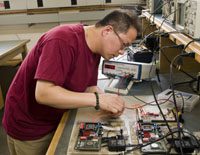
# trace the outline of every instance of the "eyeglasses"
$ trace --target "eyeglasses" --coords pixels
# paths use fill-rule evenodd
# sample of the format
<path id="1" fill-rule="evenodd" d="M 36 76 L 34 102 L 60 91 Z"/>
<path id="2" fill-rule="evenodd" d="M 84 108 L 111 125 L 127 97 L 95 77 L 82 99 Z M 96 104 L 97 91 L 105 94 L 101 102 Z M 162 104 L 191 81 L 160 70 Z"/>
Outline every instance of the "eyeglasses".
<path id="1" fill-rule="evenodd" d="M 118 38 L 121 44 L 121 50 L 122 50 L 131 45 L 130 43 L 124 43 L 124 42 L 117 32 L 114 30 L 113 30 L 116 35 Z"/>

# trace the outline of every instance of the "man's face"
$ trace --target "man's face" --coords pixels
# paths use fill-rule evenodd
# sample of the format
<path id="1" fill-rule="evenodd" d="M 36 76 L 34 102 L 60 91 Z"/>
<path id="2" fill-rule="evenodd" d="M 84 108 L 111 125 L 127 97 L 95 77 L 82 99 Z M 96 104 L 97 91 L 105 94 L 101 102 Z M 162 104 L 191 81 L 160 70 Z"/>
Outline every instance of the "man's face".
<path id="1" fill-rule="evenodd" d="M 108 60 L 119 55 L 123 55 L 124 53 L 124 49 L 129 46 L 130 46 L 132 42 L 136 39 L 137 35 L 137 33 L 136 29 L 131 27 L 127 32 L 128 33 L 119 33 L 117 32 L 111 27 L 106 34 L 105 36 L 104 34 L 103 48 L 102 46 L 103 52 L 101 54 L 103 58 L 107 59 Z"/>

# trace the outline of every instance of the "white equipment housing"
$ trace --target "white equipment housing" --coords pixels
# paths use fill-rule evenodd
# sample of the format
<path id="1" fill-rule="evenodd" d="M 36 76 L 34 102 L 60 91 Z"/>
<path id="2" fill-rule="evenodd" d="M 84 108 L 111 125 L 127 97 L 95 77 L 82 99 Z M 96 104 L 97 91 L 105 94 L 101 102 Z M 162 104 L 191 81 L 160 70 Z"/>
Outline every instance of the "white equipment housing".
<path id="1" fill-rule="evenodd" d="M 177 13 L 176 9 L 175 0 L 163 0 L 162 15 L 163 18 L 167 18 L 165 19 L 171 23 L 171 24 L 175 24 L 176 16 L 176 11 Z"/>
<path id="2" fill-rule="evenodd" d="M 162 0 L 146 0 L 147 9 L 149 9 L 150 14 L 160 14 L 162 11 Z"/>
<path id="3" fill-rule="evenodd" d="M 182 107 L 183 109 L 183 103 L 184 105 L 184 111 L 191 112 L 195 105 L 198 103 L 199 99 L 199 95 L 188 93 L 180 91 L 175 90 L 175 97 L 176 99 L 177 107 L 181 109 Z M 175 101 L 173 101 L 172 90 L 170 89 L 166 89 L 166 90 L 162 92 L 159 94 L 158 95 L 158 100 L 166 100 L 165 106 L 169 108 L 173 108 L 174 107 L 174 103 L 171 103 Z"/>
<path id="4" fill-rule="evenodd" d="M 130 76 L 132 75 L 134 80 L 136 80 L 140 81 L 143 79 L 147 79 L 153 77 L 155 74 L 155 68 L 156 70 L 155 64 L 151 63 L 145 63 L 135 62 L 124 60 L 118 61 L 120 60 L 112 60 L 108 61 L 104 60 L 103 63 L 102 69 L 102 73 L 109 76 L 114 76 L 125 77 L 130 75 Z M 150 77 L 149 78 L 149 73 L 151 69 Z"/>
<path id="5" fill-rule="evenodd" d="M 176 0 L 176 6 L 177 10 L 176 15 L 176 26 L 175 24 L 176 28 L 176 29 L 180 30 L 184 30 L 185 16 L 185 9 L 186 7 L 185 6 L 186 0 Z"/>
<path id="6" fill-rule="evenodd" d="M 179 31 L 183 30 L 185 34 L 189 35 L 189 36 L 194 38 L 198 38 L 200 37 L 200 33 L 199 29 L 200 25 L 200 17 L 199 19 L 200 13 L 200 1 L 198 0 L 175 0 L 176 4 L 175 7 L 176 5 L 176 29 L 180 30 Z"/>
<path id="7" fill-rule="evenodd" d="M 122 89 L 111 87 L 113 82 L 114 78 L 111 78 L 107 88 L 105 88 L 106 91 L 115 92 L 117 92 L 123 94 L 127 94 L 135 81 L 141 81 L 144 79 L 153 78 L 151 77 L 155 76 L 156 65 L 153 63 L 142 63 L 138 62 L 128 61 L 125 59 L 119 59 L 115 58 L 118 60 L 113 60 L 107 61 L 109 60 L 104 60 L 102 66 L 102 72 L 103 74 L 108 76 L 109 77 L 116 77 L 116 76 L 120 78 L 119 82 L 120 84 L 120 80 L 127 79 L 131 80 L 127 82 L 130 82 L 127 84 L 125 89 Z"/>

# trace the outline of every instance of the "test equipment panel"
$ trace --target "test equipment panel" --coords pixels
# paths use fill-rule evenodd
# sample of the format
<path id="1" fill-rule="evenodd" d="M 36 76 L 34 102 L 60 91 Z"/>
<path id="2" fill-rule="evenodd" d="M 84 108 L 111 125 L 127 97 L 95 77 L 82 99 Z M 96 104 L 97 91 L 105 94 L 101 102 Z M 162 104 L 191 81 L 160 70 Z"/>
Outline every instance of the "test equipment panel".
<path id="1" fill-rule="evenodd" d="M 184 14 L 185 19 L 184 26 L 184 32 L 190 36 L 194 38 L 198 38 L 200 37 L 200 33 L 199 29 L 200 25 L 200 1 L 198 0 L 188 0 L 187 2 L 186 0 Z"/>

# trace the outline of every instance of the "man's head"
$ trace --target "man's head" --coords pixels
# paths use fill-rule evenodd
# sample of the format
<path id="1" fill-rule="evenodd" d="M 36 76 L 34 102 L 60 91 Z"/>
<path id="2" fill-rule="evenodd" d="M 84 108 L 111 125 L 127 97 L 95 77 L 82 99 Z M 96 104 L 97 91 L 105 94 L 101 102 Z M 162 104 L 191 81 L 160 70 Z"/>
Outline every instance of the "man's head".
<path id="1" fill-rule="evenodd" d="M 124 48 L 128 47 L 136 38 L 138 30 L 139 32 L 140 30 L 140 25 L 138 21 L 138 18 L 134 12 L 126 10 L 116 10 L 105 16 L 102 20 L 98 21 L 95 25 L 96 28 L 101 28 L 101 44 L 102 42 L 101 54 L 105 59 L 109 59 L 124 53 Z"/>

